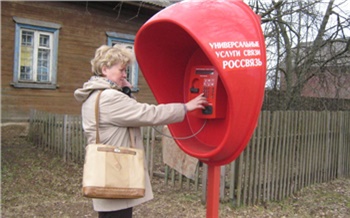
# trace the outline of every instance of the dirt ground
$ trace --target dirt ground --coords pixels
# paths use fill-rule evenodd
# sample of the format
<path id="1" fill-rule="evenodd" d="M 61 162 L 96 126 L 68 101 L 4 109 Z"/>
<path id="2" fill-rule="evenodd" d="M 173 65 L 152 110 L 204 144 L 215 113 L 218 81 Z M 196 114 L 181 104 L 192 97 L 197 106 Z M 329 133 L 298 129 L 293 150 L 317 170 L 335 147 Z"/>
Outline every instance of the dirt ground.
<path id="1" fill-rule="evenodd" d="M 92 208 L 91 201 L 81 196 L 82 165 L 71 163 L 64 163 L 61 158 L 44 150 L 40 150 L 27 141 L 25 135 L 25 127 L 18 125 L 2 125 L 1 130 L 1 204 L 1 217 L 7 218 L 14 217 L 98 217 Z M 260 205 L 248 207 L 232 208 L 229 203 L 220 204 L 219 217 L 309 217 L 332 217 L 345 218 L 350 217 L 350 178 L 346 179 L 339 179 L 328 183 L 318 184 L 304 189 L 295 195 L 280 202 L 271 202 Z M 155 199 L 140 206 L 134 207 L 134 217 L 166 218 L 199 218 L 206 217 L 206 207 L 200 203 L 200 193 L 164 184 L 165 180 L 155 177 L 152 181 Z"/>

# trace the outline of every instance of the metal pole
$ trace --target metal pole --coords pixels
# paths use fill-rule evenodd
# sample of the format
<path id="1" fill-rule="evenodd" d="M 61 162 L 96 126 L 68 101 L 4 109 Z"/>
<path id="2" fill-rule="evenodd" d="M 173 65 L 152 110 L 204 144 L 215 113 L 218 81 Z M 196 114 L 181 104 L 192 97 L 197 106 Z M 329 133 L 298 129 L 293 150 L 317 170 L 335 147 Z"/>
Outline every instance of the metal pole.
<path id="1" fill-rule="evenodd" d="M 207 210 L 206 217 L 209 218 L 217 218 L 219 213 L 219 200 L 220 180 L 220 166 L 214 166 L 209 164 L 208 167 L 208 176 L 207 197 Z"/>

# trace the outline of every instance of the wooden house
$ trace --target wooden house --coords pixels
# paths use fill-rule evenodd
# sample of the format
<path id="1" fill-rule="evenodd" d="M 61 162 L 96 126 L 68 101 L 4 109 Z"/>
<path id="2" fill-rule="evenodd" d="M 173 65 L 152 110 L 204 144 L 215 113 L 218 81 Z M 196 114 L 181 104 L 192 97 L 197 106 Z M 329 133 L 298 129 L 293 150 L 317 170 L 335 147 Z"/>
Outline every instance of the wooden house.
<path id="1" fill-rule="evenodd" d="M 143 24 L 156 13 L 172 3 L 164 1 L 149 1 L 81 2 L 56 2 L 1 1 L 1 102 L 2 122 L 15 121 L 28 121 L 30 109 L 34 109 L 61 114 L 80 114 L 81 105 L 74 99 L 73 92 L 92 76 L 90 61 L 94 55 L 95 49 L 104 44 L 111 45 L 118 43 L 122 43 L 132 48 L 136 33 Z M 136 97 L 141 102 L 156 103 L 155 99 L 138 67 L 137 62 L 129 68 L 129 78 L 133 85 Z"/>
<path id="2" fill-rule="evenodd" d="M 324 42 L 323 46 L 318 50 L 313 60 L 308 72 L 304 72 L 303 77 L 307 78 L 307 80 L 300 91 L 300 95 L 303 97 L 330 99 L 350 99 L 350 79 L 349 56 L 350 53 L 349 48 L 349 38 L 341 40 L 336 40 L 328 42 Z M 306 54 L 310 50 L 310 46 L 312 46 L 312 42 L 308 42 L 306 43 L 301 43 L 300 48 L 296 48 L 292 53 L 302 52 Z M 286 90 L 286 83 L 285 76 L 282 72 L 280 75 L 280 88 L 282 91 Z M 293 86 L 298 86 L 300 82 L 297 77 L 298 71 L 292 75 L 291 82 Z M 303 59 L 298 61 L 302 63 Z"/>

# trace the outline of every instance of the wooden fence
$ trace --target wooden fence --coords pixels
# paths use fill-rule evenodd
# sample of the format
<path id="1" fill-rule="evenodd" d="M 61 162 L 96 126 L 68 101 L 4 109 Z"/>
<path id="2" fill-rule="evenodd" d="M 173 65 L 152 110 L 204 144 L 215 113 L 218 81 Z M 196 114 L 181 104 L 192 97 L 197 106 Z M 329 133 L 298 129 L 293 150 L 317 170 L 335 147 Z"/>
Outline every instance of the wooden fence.
<path id="1" fill-rule="evenodd" d="M 252 205 L 268 201 L 282 200 L 303 188 L 318 183 L 327 182 L 342 177 L 350 177 L 350 111 L 333 112 L 297 111 L 263 111 L 260 116 L 258 125 L 247 147 L 237 159 L 231 163 L 221 167 L 221 180 L 220 197 L 221 201 L 230 201 L 233 206 Z M 84 155 L 84 147 L 86 143 L 83 133 L 80 116 L 51 114 L 33 110 L 31 114 L 30 122 L 29 137 L 37 146 L 44 147 L 62 156 L 63 160 L 83 163 Z M 188 179 L 166 166 L 163 174 L 166 184 L 179 185 L 184 188 L 202 190 L 202 199 L 205 203 L 207 166 L 203 165 L 199 166 L 194 180 Z M 161 136 L 148 126 L 142 129 L 144 130 L 146 155 L 151 176 L 159 173 L 154 171 L 154 166 L 163 164 L 156 163 L 154 158 L 155 152 L 154 145 Z"/>

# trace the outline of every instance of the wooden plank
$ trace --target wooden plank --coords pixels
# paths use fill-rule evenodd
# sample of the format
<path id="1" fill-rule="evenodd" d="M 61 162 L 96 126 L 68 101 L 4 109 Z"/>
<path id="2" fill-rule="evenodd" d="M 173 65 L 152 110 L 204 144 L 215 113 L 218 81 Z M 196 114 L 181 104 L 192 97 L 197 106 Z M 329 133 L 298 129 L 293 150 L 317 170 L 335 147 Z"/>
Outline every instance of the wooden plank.
<path id="1" fill-rule="evenodd" d="M 264 129 L 266 130 L 265 139 L 265 160 L 264 179 L 264 185 L 263 187 L 265 191 L 263 193 L 263 202 L 265 202 L 269 200 L 270 194 L 270 175 L 271 169 L 270 171 L 271 163 L 271 159 L 272 157 L 271 152 L 272 146 L 269 144 L 272 143 L 271 136 L 271 128 L 270 130 L 271 125 L 270 124 L 271 114 L 269 111 L 265 111 L 264 113 L 265 121 Z"/>
<path id="2" fill-rule="evenodd" d="M 287 140 L 288 140 L 287 134 L 288 122 L 288 113 L 287 111 L 283 111 L 282 114 L 282 121 L 281 126 L 283 130 L 282 135 L 281 154 L 281 177 L 279 182 L 280 184 L 280 192 L 279 199 L 284 199 L 285 195 L 286 179 L 286 175 L 287 169 L 286 171 L 287 163 L 286 165 L 287 159 L 287 155 L 286 151 L 287 151 L 288 144 Z"/>
<path id="3" fill-rule="evenodd" d="M 270 200 L 276 200 L 276 195 L 275 197 L 276 189 L 276 183 L 277 163 L 277 152 L 276 152 L 278 145 L 278 136 L 277 132 L 279 119 L 278 116 L 278 112 L 274 111 L 272 115 L 272 121 L 273 119 L 272 128 L 272 135 L 273 139 L 271 153 L 272 156 L 271 161 L 271 189 Z"/>
<path id="4" fill-rule="evenodd" d="M 306 179 L 306 160 L 307 142 L 307 125 L 306 127 L 307 122 L 305 114 L 305 111 L 303 111 L 301 115 L 301 121 L 300 119 L 301 127 L 301 134 L 302 140 L 300 151 L 300 165 L 301 171 L 300 182 L 298 188 L 301 189 L 304 187 Z"/>
<path id="5" fill-rule="evenodd" d="M 258 160 L 258 164 L 256 172 L 257 176 L 257 198 L 255 202 L 255 204 L 256 204 L 262 201 L 262 195 L 263 197 L 262 191 L 264 167 L 264 141 L 265 137 L 264 136 L 265 130 L 262 126 L 265 120 L 264 121 L 264 117 L 261 113 L 259 117 L 258 123 L 257 130 L 258 128 L 257 137 L 257 149 L 258 153 L 257 154 Z"/>
<path id="6" fill-rule="evenodd" d="M 146 143 L 145 154 L 146 162 L 147 166 L 149 166 L 150 154 L 151 139 L 151 127 L 148 126 L 147 129 Z"/>
<path id="7" fill-rule="evenodd" d="M 306 174 L 307 178 L 306 182 L 306 186 L 308 186 L 312 184 L 311 177 L 311 173 L 313 157 L 313 149 L 312 151 L 313 145 L 313 131 L 312 124 L 313 126 L 312 117 L 313 119 L 312 114 L 311 112 L 307 112 L 308 122 L 307 121 L 308 129 L 308 139 L 307 143 L 308 151 L 306 156 L 307 160 L 307 164 L 306 165 L 307 169 Z M 307 158 L 308 157 L 310 158 Z"/>
<path id="8" fill-rule="evenodd" d="M 77 154 L 76 145 L 76 140 L 77 136 L 76 131 L 77 133 L 76 129 L 75 118 L 73 115 L 70 115 L 70 123 L 71 133 L 70 142 L 71 140 L 70 146 L 71 150 L 70 153 L 71 151 L 70 157 L 72 161 L 76 161 L 76 152 Z"/>
<path id="9" fill-rule="evenodd" d="M 345 113 L 343 121 L 345 122 L 345 127 L 343 128 L 344 134 L 344 141 L 343 146 L 345 147 L 346 151 L 344 154 L 346 158 L 345 157 L 345 162 L 344 177 L 350 177 L 350 158 L 347 157 L 350 157 L 350 113 L 349 111 Z"/>
<path id="10" fill-rule="evenodd" d="M 321 173 L 321 182 L 324 182 L 328 181 L 326 176 L 327 174 L 327 165 L 328 159 L 327 155 L 328 147 L 326 143 L 326 135 L 327 115 L 327 111 L 323 111 L 322 113 L 322 117 L 321 122 L 322 122 L 322 126 L 320 132 L 321 130 L 321 142 L 323 147 L 322 154 L 323 159 L 322 166 L 323 169 Z"/>
<path id="11" fill-rule="evenodd" d="M 323 145 L 321 139 L 322 139 L 321 136 L 322 118 L 322 113 L 320 112 L 318 112 L 316 113 L 317 117 L 317 123 L 315 127 L 316 127 L 317 137 L 317 157 L 317 164 L 316 179 L 316 183 L 321 183 L 321 173 L 323 170 L 323 165 L 322 163 L 324 162 L 323 157 Z"/>
<path id="12" fill-rule="evenodd" d="M 187 189 L 190 189 L 191 181 L 191 179 L 186 177 L 186 181 Z"/>
<path id="13" fill-rule="evenodd" d="M 67 134 L 67 157 L 68 161 L 71 161 L 72 159 L 72 132 L 73 134 L 72 129 L 72 123 L 71 116 L 68 115 L 67 118 L 68 118 L 67 121 L 68 121 L 67 126 L 67 130 L 68 128 L 67 132 L 68 136 Z"/>
<path id="14" fill-rule="evenodd" d="M 165 165 L 165 183 L 167 186 L 168 183 L 169 174 L 168 176 L 169 173 L 169 168 L 171 168 L 167 165 Z"/>
<path id="15" fill-rule="evenodd" d="M 195 191 L 198 191 L 199 187 L 199 179 L 200 175 L 199 170 L 200 172 L 199 168 L 200 170 L 200 163 L 198 163 L 196 167 L 195 176 L 194 187 L 195 185 Z"/>
<path id="16" fill-rule="evenodd" d="M 286 196 L 290 196 L 292 192 L 292 190 L 295 184 L 295 178 L 294 174 L 295 168 L 294 162 L 296 150 L 295 149 L 296 126 L 296 122 L 295 122 L 297 117 L 297 113 L 295 113 L 289 112 L 290 116 L 289 117 L 290 121 L 289 122 L 289 132 L 291 135 L 289 138 L 289 147 L 288 154 L 289 152 L 288 158 L 288 164 L 287 179 L 288 177 L 286 191 Z"/>
<path id="17" fill-rule="evenodd" d="M 312 113 L 312 150 L 311 155 L 312 159 L 311 166 L 310 174 L 311 176 L 311 184 L 315 184 L 316 182 L 316 174 L 317 170 L 316 170 L 318 154 L 317 149 L 317 135 L 316 131 L 317 121 L 317 113 L 313 112 Z"/>
<path id="18" fill-rule="evenodd" d="M 64 119 L 63 122 L 64 120 L 62 127 L 63 125 L 63 138 L 62 136 L 63 142 L 63 159 L 65 163 L 67 160 L 67 155 L 66 157 L 67 151 L 67 115 L 64 115 Z"/>
<path id="19" fill-rule="evenodd" d="M 343 119 L 342 112 L 338 111 L 337 113 L 338 117 L 340 130 L 339 133 L 339 151 L 338 162 L 338 166 L 337 173 L 339 177 L 342 177 L 344 173 L 344 159 L 346 159 L 344 156 L 345 148 L 344 150 L 343 137 L 344 124 Z"/>
<path id="20" fill-rule="evenodd" d="M 313 126 L 314 130 L 314 154 L 313 152 L 314 162 L 313 160 L 314 166 L 312 170 L 313 172 L 313 184 L 318 183 L 318 179 L 319 163 L 319 152 L 320 148 L 318 140 L 318 132 L 319 120 L 318 116 L 319 114 L 318 112 L 314 112 L 314 122 Z"/>
<path id="21" fill-rule="evenodd" d="M 328 150 L 326 143 L 325 144 L 326 138 L 326 134 L 325 134 L 327 115 L 327 111 L 324 111 L 320 113 L 322 114 L 321 121 L 321 125 L 320 130 L 322 149 L 322 159 L 321 166 L 322 164 L 321 180 L 319 181 L 324 182 L 328 181 L 326 178 L 327 166 L 328 158 L 326 157 L 327 153 L 327 148 Z"/>
<path id="22" fill-rule="evenodd" d="M 238 172 L 237 179 L 238 177 L 237 186 L 237 197 L 236 206 L 238 207 L 242 205 L 243 205 L 243 196 L 242 198 L 243 189 L 244 185 L 242 180 L 243 180 L 244 177 L 243 172 L 244 159 L 245 153 L 245 149 L 240 155 L 238 158 Z"/>
<path id="23" fill-rule="evenodd" d="M 151 136 L 151 145 L 149 153 L 149 166 L 148 164 L 149 170 L 150 178 L 151 180 L 153 179 L 153 175 L 154 159 L 154 150 L 156 137 L 155 136 L 155 126 L 153 129 L 152 127 Z"/>
<path id="24" fill-rule="evenodd" d="M 222 200 L 222 203 L 225 199 L 225 194 L 226 178 L 226 166 L 224 165 L 220 167 L 220 184 L 219 193 L 220 197 L 219 198 L 221 202 Z"/>
<path id="25" fill-rule="evenodd" d="M 176 172 L 173 168 L 171 171 L 171 185 L 174 186 L 175 186 L 176 174 Z"/>
<path id="26" fill-rule="evenodd" d="M 261 181 L 262 168 L 263 166 L 262 165 L 263 161 L 261 155 L 262 153 L 261 148 L 262 150 L 261 141 L 261 127 L 262 117 L 260 114 L 258 121 L 258 125 L 255 131 L 256 133 L 255 138 L 256 136 L 256 151 L 255 170 L 255 183 L 254 188 L 255 186 L 254 194 L 255 192 L 254 200 L 253 204 L 257 204 L 260 200 L 261 194 Z"/>
<path id="27" fill-rule="evenodd" d="M 330 168 L 331 160 L 331 154 L 330 137 L 330 121 L 331 117 L 330 112 L 327 112 L 326 117 L 325 130 L 326 140 L 325 138 L 326 148 L 326 160 L 327 167 L 326 176 L 327 182 L 331 177 L 331 166 Z"/>
<path id="28" fill-rule="evenodd" d="M 78 155 L 77 153 L 78 157 L 77 160 L 80 164 L 82 162 L 84 154 L 83 149 L 85 145 L 84 138 L 84 133 L 82 127 L 81 117 L 80 116 L 76 116 L 77 121 L 78 137 L 78 142 L 77 140 L 78 146 Z"/>
<path id="29" fill-rule="evenodd" d="M 207 187 L 207 180 L 208 172 L 208 168 L 207 164 L 203 163 L 202 180 L 202 195 L 201 200 L 202 204 L 205 204 L 206 203 Z"/>
<path id="30" fill-rule="evenodd" d="M 58 151 L 61 155 L 64 151 L 64 147 L 65 139 L 64 135 L 65 129 L 65 115 L 61 115 L 63 116 L 60 116 L 60 118 L 58 122 L 59 130 L 60 130 L 59 132 L 58 143 L 59 145 L 58 150 Z"/>
<path id="31" fill-rule="evenodd" d="M 274 128 L 274 126 L 271 122 L 272 117 L 273 117 L 271 112 L 266 112 L 268 113 L 267 120 L 267 127 L 268 131 L 266 137 L 267 152 L 266 159 L 266 167 L 265 180 L 267 184 L 266 186 L 265 184 L 266 189 L 265 194 L 266 192 L 266 201 L 268 201 L 272 199 L 271 196 L 271 192 L 272 192 L 271 188 L 272 178 L 273 164 L 272 160 L 273 154 L 272 156 L 274 140 L 273 138 L 274 130 L 271 128 Z"/>
<path id="32" fill-rule="evenodd" d="M 40 119 L 39 123 L 40 121 L 39 138 L 39 145 L 42 149 L 44 146 L 43 143 L 44 145 L 43 140 L 44 140 L 43 137 L 45 135 L 44 132 L 44 112 L 40 112 Z"/>
<path id="33" fill-rule="evenodd" d="M 47 149 L 51 152 L 53 151 L 52 142 L 51 144 L 52 128 L 52 122 L 54 115 L 49 113 L 47 116 L 47 131 L 46 135 L 47 139 Z"/>
<path id="34" fill-rule="evenodd" d="M 57 119 L 58 121 L 58 115 L 56 115 L 53 117 L 52 124 L 52 134 L 53 152 L 57 154 L 58 154 L 59 144 L 57 142 L 57 138 L 58 124 Z"/>
<path id="35" fill-rule="evenodd" d="M 178 171 L 178 176 L 179 184 L 180 188 L 183 188 L 183 175 L 179 172 Z"/>
<path id="36" fill-rule="evenodd" d="M 350 157 L 350 112 L 348 111 L 347 111 L 343 120 L 345 121 L 345 126 L 347 126 L 343 129 L 345 132 L 345 138 L 344 145 L 347 151 L 345 154 L 346 160 L 345 175 L 343 176 L 348 177 L 350 177 L 350 158 L 347 157 Z"/>
<path id="37" fill-rule="evenodd" d="M 336 178 L 336 164 L 335 164 L 337 160 L 338 154 L 337 150 L 335 146 L 336 141 L 335 137 L 336 127 L 336 115 L 335 113 L 331 113 L 330 131 L 330 144 L 332 149 L 331 150 L 331 159 L 332 157 L 331 166 L 331 179 L 332 179 Z"/>
<path id="38" fill-rule="evenodd" d="M 306 116 L 307 122 L 306 121 L 307 131 L 307 140 L 305 146 L 306 144 L 307 149 L 306 154 L 304 158 L 306 159 L 305 167 L 306 167 L 305 175 L 306 177 L 305 184 L 304 188 L 305 187 L 310 185 L 310 169 L 312 158 L 312 150 L 311 152 L 312 144 L 311 146 L 312 131 L 310 125 L 312 124 L 311 121 L 311 115 L 309 111 L 306 112 Z"/>
<path id="39" fill-rule="evenodd" d="M 245 175 L 248 175 L 248 183 L 247 204 L 248 206 L 252 205 L 253 193 L 253 187 L 254 189 L 253 181 L 255 172 L 254 171 L 255 152 L 255 137 L 253 134 L 253 140 L 250 140 L 249 147 L 249 158 L 247 158 L 247 162 L 249 162 L 247 168 L 249 168 L 249 170 L 247 174 Z"/>
<path id="40" fill-rule="evenodd" d="M 80 138 L 80 134 L 81 132 L 79 126 L 80 123 L 79 122 L 78 116 L 73 116 L 73 121 L 75 133 L 74 135 L 75 135 L 73 144 L 74 148 L 74 158 L 76 162 L 78 162 L 80 158 L 80 149 L 81 145 Z"/>
<path id="41" fill-rule="evenodd" d="M 295 156 L 293 160 L 294 162 L 295 167 L 294 174 L 295 178 L 294 182 L 294 186 L 292 190 L 292 193 L 295 193 L 299 188 L 301 181 L 302 174 L 301 161 L 302 146 L 303 142 L 302 141 L 303 139 L 301 133 L 302 135 L 302 121 L 301 123 L 302 112 L 300 111 L 295 112 L 297 113 L 295 120 L 295 135 L 296 133 L 295 139 L 295 143 L 294 141 L 295 147 Z"/>
<path id="42" fill-rule="evenodd" d="M 235 170 L 237 160 L 239 157 L 237 159 L 230 163 L 230 167 L 229 180 L 229 199 L 231 202 L 233 207 L 234 205 L 235 207 L 235 193 L 236 183 L 237 181 L 235 180 L 236 172 L 236 168 Z"/>
<path id="43" fill-rule="evenodd" d="M 307 178 L 309 155 L 309 151 L 308 153 L 309 147 L 308 145 L 309 141 L 309 124 L 307 111 L 304 111 L 303 117 L 304 121 L 304 144 L 302 161 L 303 167 L 303 175 L 302 184 L 301 188 L 302 188 L 306 187 L 307 183 Z"/>
<path id="44" fill-rule="evenodd" d="M 283 138 L 282 131 L 283 130 L 282 125 L 283 122 L 282 117 L 282 112 L 280 111 L 277 112 L 278 116 L 278 125 L 276 130 L 279 130 L 277 131 L 278 137 L 278 141 L 276 153 L 277 157 L 276 166 L 276 178 L 275 182 L 276 184 L 275 199 L 278 200 L 279 200 L 281 185 L 281 181 L 282 159 L 281 161 L 282 155 L 282 151 L 281 153 L 282 147 L 282 142 Z"/>
<path id="45" fill-rule="evenodd" d="M 248 198 L 249 200 L 249 189 L 250 191 L 249 182 L 250 178 L 249 175 L 250 169 L 249 163 L 250 165 L 251 155 L 251 148 L 250 143 L 249 143 L 245 150 L 246 151 L 245 154 L 246 156 L 245 161 L 246 159 L 244 166 L 244 173 L 243 193 L 243 199 L 242 205 L 244 206 L 249 205 Z"/>
<path id="46" fill-rule="evenodd" d="M 248 204 L 249 205 L 253 205 L 255 201 L 256 197 L 256 185 L 257 187 L 256 180 L 256 176 L 258 172 L 257 169 L 258 156 L 257 155 L 257 135 L 256 137 L 257 131 L 254 131 L 253 135 L 250 141 L 251 143 L 251 151 L 250 166 L 249 164 L 250 169 L 250 173 L 249 178 L 250 176 L 249 187 L 249 194 L 248 199 L 249 197 Z"/>
<path id="47" fill-rule="evenodd" d="M 283 190 L 283 198 L 285 198 L 288 196 L 289 196 L 291 186 L 291 182 L 292 178 L 291 175 L 291 171 L 293 168 L 294 167 L 291 162 L 291 158 L 293 157 L 292 145 L 292 140 L 294 136 L 293 121 L 292 123 L 293 118 L 292 113 L 291 111 L 286 111 L 287 119 L 286 139 L 287 146 L 286 147 L 286 156 L 285 179 L 285 183 L 284 181 L 285 186 Z"/>

